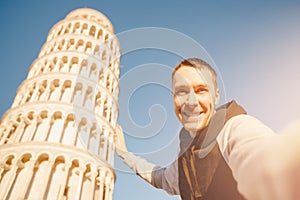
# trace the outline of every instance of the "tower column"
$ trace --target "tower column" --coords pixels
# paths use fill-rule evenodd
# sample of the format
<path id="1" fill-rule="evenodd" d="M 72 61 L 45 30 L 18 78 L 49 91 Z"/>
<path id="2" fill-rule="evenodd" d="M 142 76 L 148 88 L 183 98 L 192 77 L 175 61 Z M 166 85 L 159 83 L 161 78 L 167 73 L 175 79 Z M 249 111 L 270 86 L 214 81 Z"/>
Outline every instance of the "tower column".
<path id="1" fill-rule="evenodd" d="M 69 175 L 69 171 L 72 164 L 73 163 L 67 162 L 66 164 L 65 162 L 64 171 L 64 172 L 62 180 L 59 191 L 57 198 L 58 197 L 57 199 L 63 199 L 63 198 L 65 191 L 65 190 L 67 183 Z M 54 182 L 53 184 L 55 184 Z"/>
<path id="2" fill-rule="evenodd" d="M 30 182 L 33 177 L 35 165 L 35 160 L 34 160 L 31 158 L 27 167 L 23 163 L 19 165 L 19 168 L 23 168 L 23 170 L 26 170 L 27 174 L 26 172 L 25 177 L 16 177 L 19 179 L 23 179 L 24 181 L 23 187 L 18 189 L 20 191 L 14 190 L 14 196 L 20 199 L 25 199 L 26 192 L 30 192 L 29 191 L 25 189 L 29 188 L 29 186 Z M 10 198 L 13 199 L 15 198 Z"/>
<path id="3" fill-rule="evenodd" d="M 41 194 L 43 195 L 39 198 L 41 199 L 45 199 L 46 198 L 45 194 L 46 196 L 46 191 L 49 186 L 49 181 L 51 174 L 52 169 L 54 165 L 54 161 L 52 160 L 50 160 L 48 166 L 46 168 L 45 177 L 46 177 L 44 182 L 44 186 L 43 184 L 40 189 L 41 189 Z"/>
<path id="4" fill-rule="evenodd" d="M 5 144 L 7 142 L 8 138 L 9 135 L 13 126 L 13 123 L 10 122 L 6 128 L 4 133 L 0 142 L 0 145 Z"/>
<path id="5" fill-rule="evenodd" d="M 20 138 L 23 135 L 21 135 L 23 132 L 25 127 L 25 123 L 22 116 L 20 116 L 20 122 L 15 121 L 15 123 L 17 127 L 15 131 L 14 136 L 10 139 L 11 143 L 18 142 Z"/>

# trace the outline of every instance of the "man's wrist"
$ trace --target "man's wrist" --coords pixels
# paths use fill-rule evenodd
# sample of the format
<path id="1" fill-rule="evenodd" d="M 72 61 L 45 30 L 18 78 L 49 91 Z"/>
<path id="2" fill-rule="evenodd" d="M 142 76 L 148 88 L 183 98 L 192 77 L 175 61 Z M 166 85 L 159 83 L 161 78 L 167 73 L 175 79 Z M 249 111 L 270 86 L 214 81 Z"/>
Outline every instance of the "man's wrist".
<path id="1" fill-rule="evenodd" d="M 116 152 L 118 156 L 124 160 L 125 158 L 129 153 L 130 152 L 126 151 L 120 149 L 116 149 Z"/>

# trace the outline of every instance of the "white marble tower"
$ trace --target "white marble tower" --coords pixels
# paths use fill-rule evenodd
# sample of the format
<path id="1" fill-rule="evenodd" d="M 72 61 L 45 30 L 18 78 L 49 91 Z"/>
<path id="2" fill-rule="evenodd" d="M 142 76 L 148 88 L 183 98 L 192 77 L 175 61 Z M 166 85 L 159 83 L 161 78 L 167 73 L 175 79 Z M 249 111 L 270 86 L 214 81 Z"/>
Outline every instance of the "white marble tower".
<path id="1" fill-rule="evenodd" d="M 41 49 L 38 57 L 32 64 L 27 78 L 20 86 L 17 92 L 12 107 L 3 115 L 0 126 L 0 199 L 14 200 L 21 199 L 55 199 L 60 200 L 67 199 L 74 200 L 84 199 L 111 200 L 114 186 L 115 174 L 113 167 L 114 146 L 113 139 L 115 132 L 121 130 L 117 124 L 118 110 L 118 99 L 119 88 L 118 84 L 120 51 L 118 40 L 114 37 L 113 27 L 109 20 L 101 13 L 93 9 L 84 8 L 71 11 L 66 18 L 59 22 L 50 30 L 46 41 Z"/>

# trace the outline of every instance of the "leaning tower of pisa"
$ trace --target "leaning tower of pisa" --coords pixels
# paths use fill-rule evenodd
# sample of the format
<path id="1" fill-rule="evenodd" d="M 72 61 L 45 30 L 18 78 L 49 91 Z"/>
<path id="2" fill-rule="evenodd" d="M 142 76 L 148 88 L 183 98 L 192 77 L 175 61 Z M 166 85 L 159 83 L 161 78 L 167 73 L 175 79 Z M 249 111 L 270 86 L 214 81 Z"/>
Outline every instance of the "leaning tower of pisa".
<path id="1" fill-rule="evenodd" d="M 8 199 L 12 200 L 23 199 L 55 199 L 59 200 L 68 199 L 89 199 L 108 200 L 112 199 L 115 176 L 113 165 L 114 150 L 113 137 L 114 133 L 121 130 L 117 124 L 118 110 L 118 105 L 117 101 L 119 89 L 118 83 L 120 51 L 118 41 L 114 36 L 113 27 L 109 20 L 101 13 L 93 9 L 83 8 L 75 10 L 68 14 L 66 18 L 56 24 L 49 32 L 46 42 L 42 47 L 37 58 L 32 64 L 26 80 L 20 85 L 11 108 L 2 117 L 0 128 L 0 199 Z"/>

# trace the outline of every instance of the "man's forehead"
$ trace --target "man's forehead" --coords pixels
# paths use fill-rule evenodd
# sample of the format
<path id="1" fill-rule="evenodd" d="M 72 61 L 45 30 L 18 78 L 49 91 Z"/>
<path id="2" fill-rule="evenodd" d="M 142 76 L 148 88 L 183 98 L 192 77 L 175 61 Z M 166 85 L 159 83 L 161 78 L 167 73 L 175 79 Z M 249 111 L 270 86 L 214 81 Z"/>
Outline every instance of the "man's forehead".
<path id="1" fill-rule="evenodd" d="M 204 68 L 196 68 L 189 66 L 183 66 L 177 70 L 174 74 L 173 79 L 173 84 L 175 84 L 177 82 L 187 82 L 187 83 L 195 81 L 198 82 L 203 82 L 209 84 L 211 84 L 211 81 L 213 81 L 213 77 L 211 72 L 208 69 Z"/>

